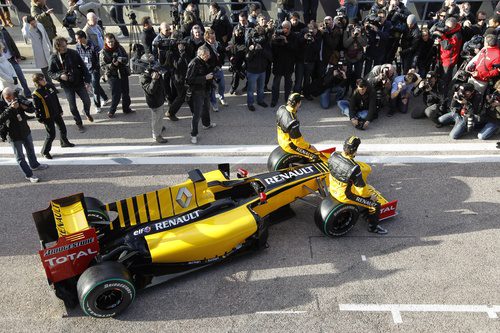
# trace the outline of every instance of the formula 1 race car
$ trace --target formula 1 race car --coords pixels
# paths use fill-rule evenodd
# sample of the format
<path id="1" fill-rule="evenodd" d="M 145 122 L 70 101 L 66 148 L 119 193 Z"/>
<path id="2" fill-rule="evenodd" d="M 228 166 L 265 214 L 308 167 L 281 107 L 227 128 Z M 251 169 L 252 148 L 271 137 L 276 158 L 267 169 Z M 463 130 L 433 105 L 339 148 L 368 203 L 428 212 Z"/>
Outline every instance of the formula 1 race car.
<path id="1" fill-rule="evenodd" d="M 50 206 L 33 214 L 42 249 L 39 252 L 48 281 L 54 288 L 56 295 L 69 307 L 80 305 L 85 314 L 98 318 L 111 317 L 123 312 L 132 302 L 137 290 L 162 282 L 162 277 L 169 274 L 185 272 L 223 261 L 237 255 L 267 247 L 269 217 L 296 200 L 317 192 L 327 197 L 326 183 L 329 170 L 324 162 L 300 164 L 250 177 L 245 170 L 238 170 L 238 179 L 229 179 L 229 164 L 219 165 L 217 170 L 205 173 L 197 169 L 189 172 L 187 182 L 105 204 L 95 198 L 85 196 L 81 193 L 50 201 Z M 320 226 L 323 232 L 336 227 L 335 221 L 327 217 L 327 228 Z M 336 233 L 326 233 L 332 236 Z"/>

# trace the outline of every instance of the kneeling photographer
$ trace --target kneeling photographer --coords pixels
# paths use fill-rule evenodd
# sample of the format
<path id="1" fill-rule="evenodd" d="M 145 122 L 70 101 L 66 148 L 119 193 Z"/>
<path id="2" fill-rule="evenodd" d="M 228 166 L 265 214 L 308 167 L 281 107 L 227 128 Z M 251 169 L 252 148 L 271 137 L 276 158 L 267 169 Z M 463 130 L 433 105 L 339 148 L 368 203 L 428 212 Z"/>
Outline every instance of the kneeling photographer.
<path id="1" fill-rule="evenodd" d="M 371 121 L 373 121 L 376 110 L 376 98 L 375 94 L 369 86 L 368 82 L 364 79 L 358 79 L 356 82 L 356 88 L 353 92 L 349 100 L 341 100 L 337 102 L 337 104 L 343 115 L 348 116 L 353 126 L 358 129 L 362 130 L 367 129 Z"/>
<path id="2" fill-rule="evenodd" d="M 488 139 L 495 134 L 500 126 L 500 79 L 494 84 L 494 91 L 490 94 L 486 96 L 486 101 L 485 105 L 483 109 L 483 114 L 479 117 L 481 117 L 481 128 L 479 129 L 478 138 L 482 140 Z"/>
<path id="3" fill-rule="evenodd" d="M 30 102 L 21 96 L 11 88 L 7 87 L 1 92 L 0 103 L 0 133 L 3 142 L 8 138 L 15 154 L 18 165 L 23 172 L 27 180 L 33 183 L 40 181 L 33 174 L 33 170 L 42 170 L 47 168 L 48 166 L 44 164 L 40 164 L 37 160 L 33 144 L 30 127 L 27 122 L 27 116 L 25 112 L 31 113 L 35 112 L 34 108 L 29 106 Z M 23 149 L 25 149 L 29 164 L 26 161 Z"/>
<path id="4" fill-rule="evenodd" d="M 454 92 L 450 107 L 450 111 L 442 116 L 438 120 L 440 124 L 447 125 L 454 124 L 454 126 L 450 133 L 450 137 L 453 139 L 458 139 L 467 133 L 478 127 L 480 123 L 479 116 L 482 96 L 475 90 L 473 85 L 469 83 L 465 83 L 462 85 L 456 86 L 456 91 Z"/>
<path id="5" fill-rule="evenodd" d="M 411 115 L 412 119 L 419 119 L 427 117 L 440 127 L 442 126 L 438 121 L 439 117 L 444 114 L 444 107 L 445 107 L 441 92 L 440 93 L 438 82 L 438 77 L 435 71 L 429 71 L 424 79 L 421 80 L 417 83 L 412 92 L 415 97 L 422 95 L 425 108 L 416 108 L 412 110 Z"/>
<path id="6" fill-rule="evenodd" d="M 162 67 L 154 60 L 154 56 L 151 54 L 145 54 L 141 57 L 141 61 L 146 64 L 146 70 L 141 74 L 140 79 L 141 86 L 144 91 L 148 107 L 151 108 L 151 122 L 153 139 L 158 143 L 166 143 L 168 142 L 166 138 L 162 137 L 162 132 L 164 128 L 163 123 L 163 117 L 165 113 L 164 103 L 166 95 L 165 91 L 164 82 L 162 78 Z"/>

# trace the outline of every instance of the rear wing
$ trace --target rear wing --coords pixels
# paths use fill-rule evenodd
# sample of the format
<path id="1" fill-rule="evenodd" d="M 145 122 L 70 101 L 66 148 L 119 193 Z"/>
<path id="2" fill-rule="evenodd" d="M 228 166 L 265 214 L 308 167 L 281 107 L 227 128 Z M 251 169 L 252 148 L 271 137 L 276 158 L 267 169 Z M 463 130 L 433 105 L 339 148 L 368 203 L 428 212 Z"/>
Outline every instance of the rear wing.
<path id="1" fill-rule="evenodd" d="M 397 215 L 397 211 L 396 211 L 398 200 L 394 200 L 383 205 L 382 204 L 380 210 L 379 219 L 380 221 L 393 217 Z"/>

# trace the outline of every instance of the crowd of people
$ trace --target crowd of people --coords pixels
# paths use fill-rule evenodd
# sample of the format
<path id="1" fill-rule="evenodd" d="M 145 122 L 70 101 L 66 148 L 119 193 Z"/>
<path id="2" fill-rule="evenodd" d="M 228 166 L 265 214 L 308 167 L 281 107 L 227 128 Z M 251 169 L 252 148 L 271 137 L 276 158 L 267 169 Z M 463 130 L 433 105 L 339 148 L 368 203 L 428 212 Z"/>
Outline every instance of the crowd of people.
<path id="1" fill-rule="evenodd" d="M 167 143 L 164 116 L 174 122 L 179 120 L 177 113 L 185 102 L 192 112 L 190 142 L 198 143 L 200 118 L 204 130 L 216 127 L 209 114 L 227 105 L 226 96 L 246 94 L 247 109 L 251 112 L 286 102 L 291 94 L 297 94 L 310 101 L 317 99 L 322 108 L 337 106 L 356 129 L 367 130 L 384 110 L 387 117 L 410 110 L 412 118 L 429 118 L 439 127 L 454 125 L 449 135 L 456 140 L 468 132 L 477 131 L 479 139 L 487 139 L 494 135 L 500 126 L 500 85 L 498 81 L 500 62 L 498 35 L 500 28 L 500 6 L 490 17 L 483 11 L 472 12 L 470 4 L 446 0 L 441 9 L 427 20 L 419 21 L 400 0 L 375 0 L 369 12 L 360 12 L 357 1 L 341 1 L 342 6 L 322 19 L 317 19 L 317 1 L 303 1 L 303 14 L 297 13 L 294 0 L 277 0 L 277 18 L 268 17 L 260 0 L 249 4 L 242 0 L 229 5 L 230 12 L 216 2 L 209 3 L 209 22 L 204 24 L 200 18 L 199 1 L 177 1 L 173 3 L 172 22 L 161 22 L 157 32 L 150 17 L 140 19 L 140 41 L 128 52 L 121 43 L 129 34 L 123 19 L 123 6 L 114 6 L 109 14 L 122 30 L 116 35 L 106 32 L 96 11 L 100 4 L 84 0 L 69 0 L 68 12 L 62 21 L 70 39 L 59 36 L 46 0 L 33 0 L 30 15 L 23 17 L 22 35 L 32 44 L 35 66 L 41 70 L 31 78 L 37 90 L 33 94 L 19 65 L 21 55 L 6 28 L 0 28 L 0 85 L 3 90 L 0 108 L 0 129 L 11 142 L 20 165 L 29 181 L 35 181 L 22 153 L 22 144 L 26 149 L 31 170 L 38 168 L 25 112 L 32 111 L 47 130 L 47 137 L 41 155 L 50 160 L 50 148 L 58 126 L 62 147 L 74 146 L 68 141 L 58 97 L 63 91 L 75 123 L 82 134 L 86 129 L 77 106 L 77 95 L 81 100 L 86 121 L 94 122 L 91 109 L 93 103 L 95 113 L 107 112 L 108 118 L 114 118 L 120 102 L 123 114 L 132 114 L 129 79 L 132 72 L 140 74 L 140 83 L 151 111 L 151 128 L 153 140 L 160 144 Z M 227 64 L 231 79 L 227 90 L 223 68 Z M 421 95 L 424 107 L 409 107 Z M 110 85 L 110 97 L 102 87 L 103 81 Z M 13 133 L 23 127 L 22 141 Z M 31 104 L 18 102 L 21 95 Z M 283 80 L 284 94 L 279 92 Z M 266 92 L 271 94 L 270 100 L 266 101 Z"/>

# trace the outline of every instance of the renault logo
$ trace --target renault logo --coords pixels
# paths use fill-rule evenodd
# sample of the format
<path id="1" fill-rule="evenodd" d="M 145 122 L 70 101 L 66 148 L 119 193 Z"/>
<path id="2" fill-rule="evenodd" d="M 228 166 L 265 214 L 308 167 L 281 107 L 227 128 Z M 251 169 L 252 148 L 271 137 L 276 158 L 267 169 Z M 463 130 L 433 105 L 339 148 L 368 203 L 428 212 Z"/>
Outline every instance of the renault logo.
<path id="1" fill-rule="evenodd" d="M 181 207 L 186 208 L 189 206 L 192 198 L 192 195 L 188 189 L 184 187 L 182 187 L 178 192 L 176 199 L 177 202 Z"/>

